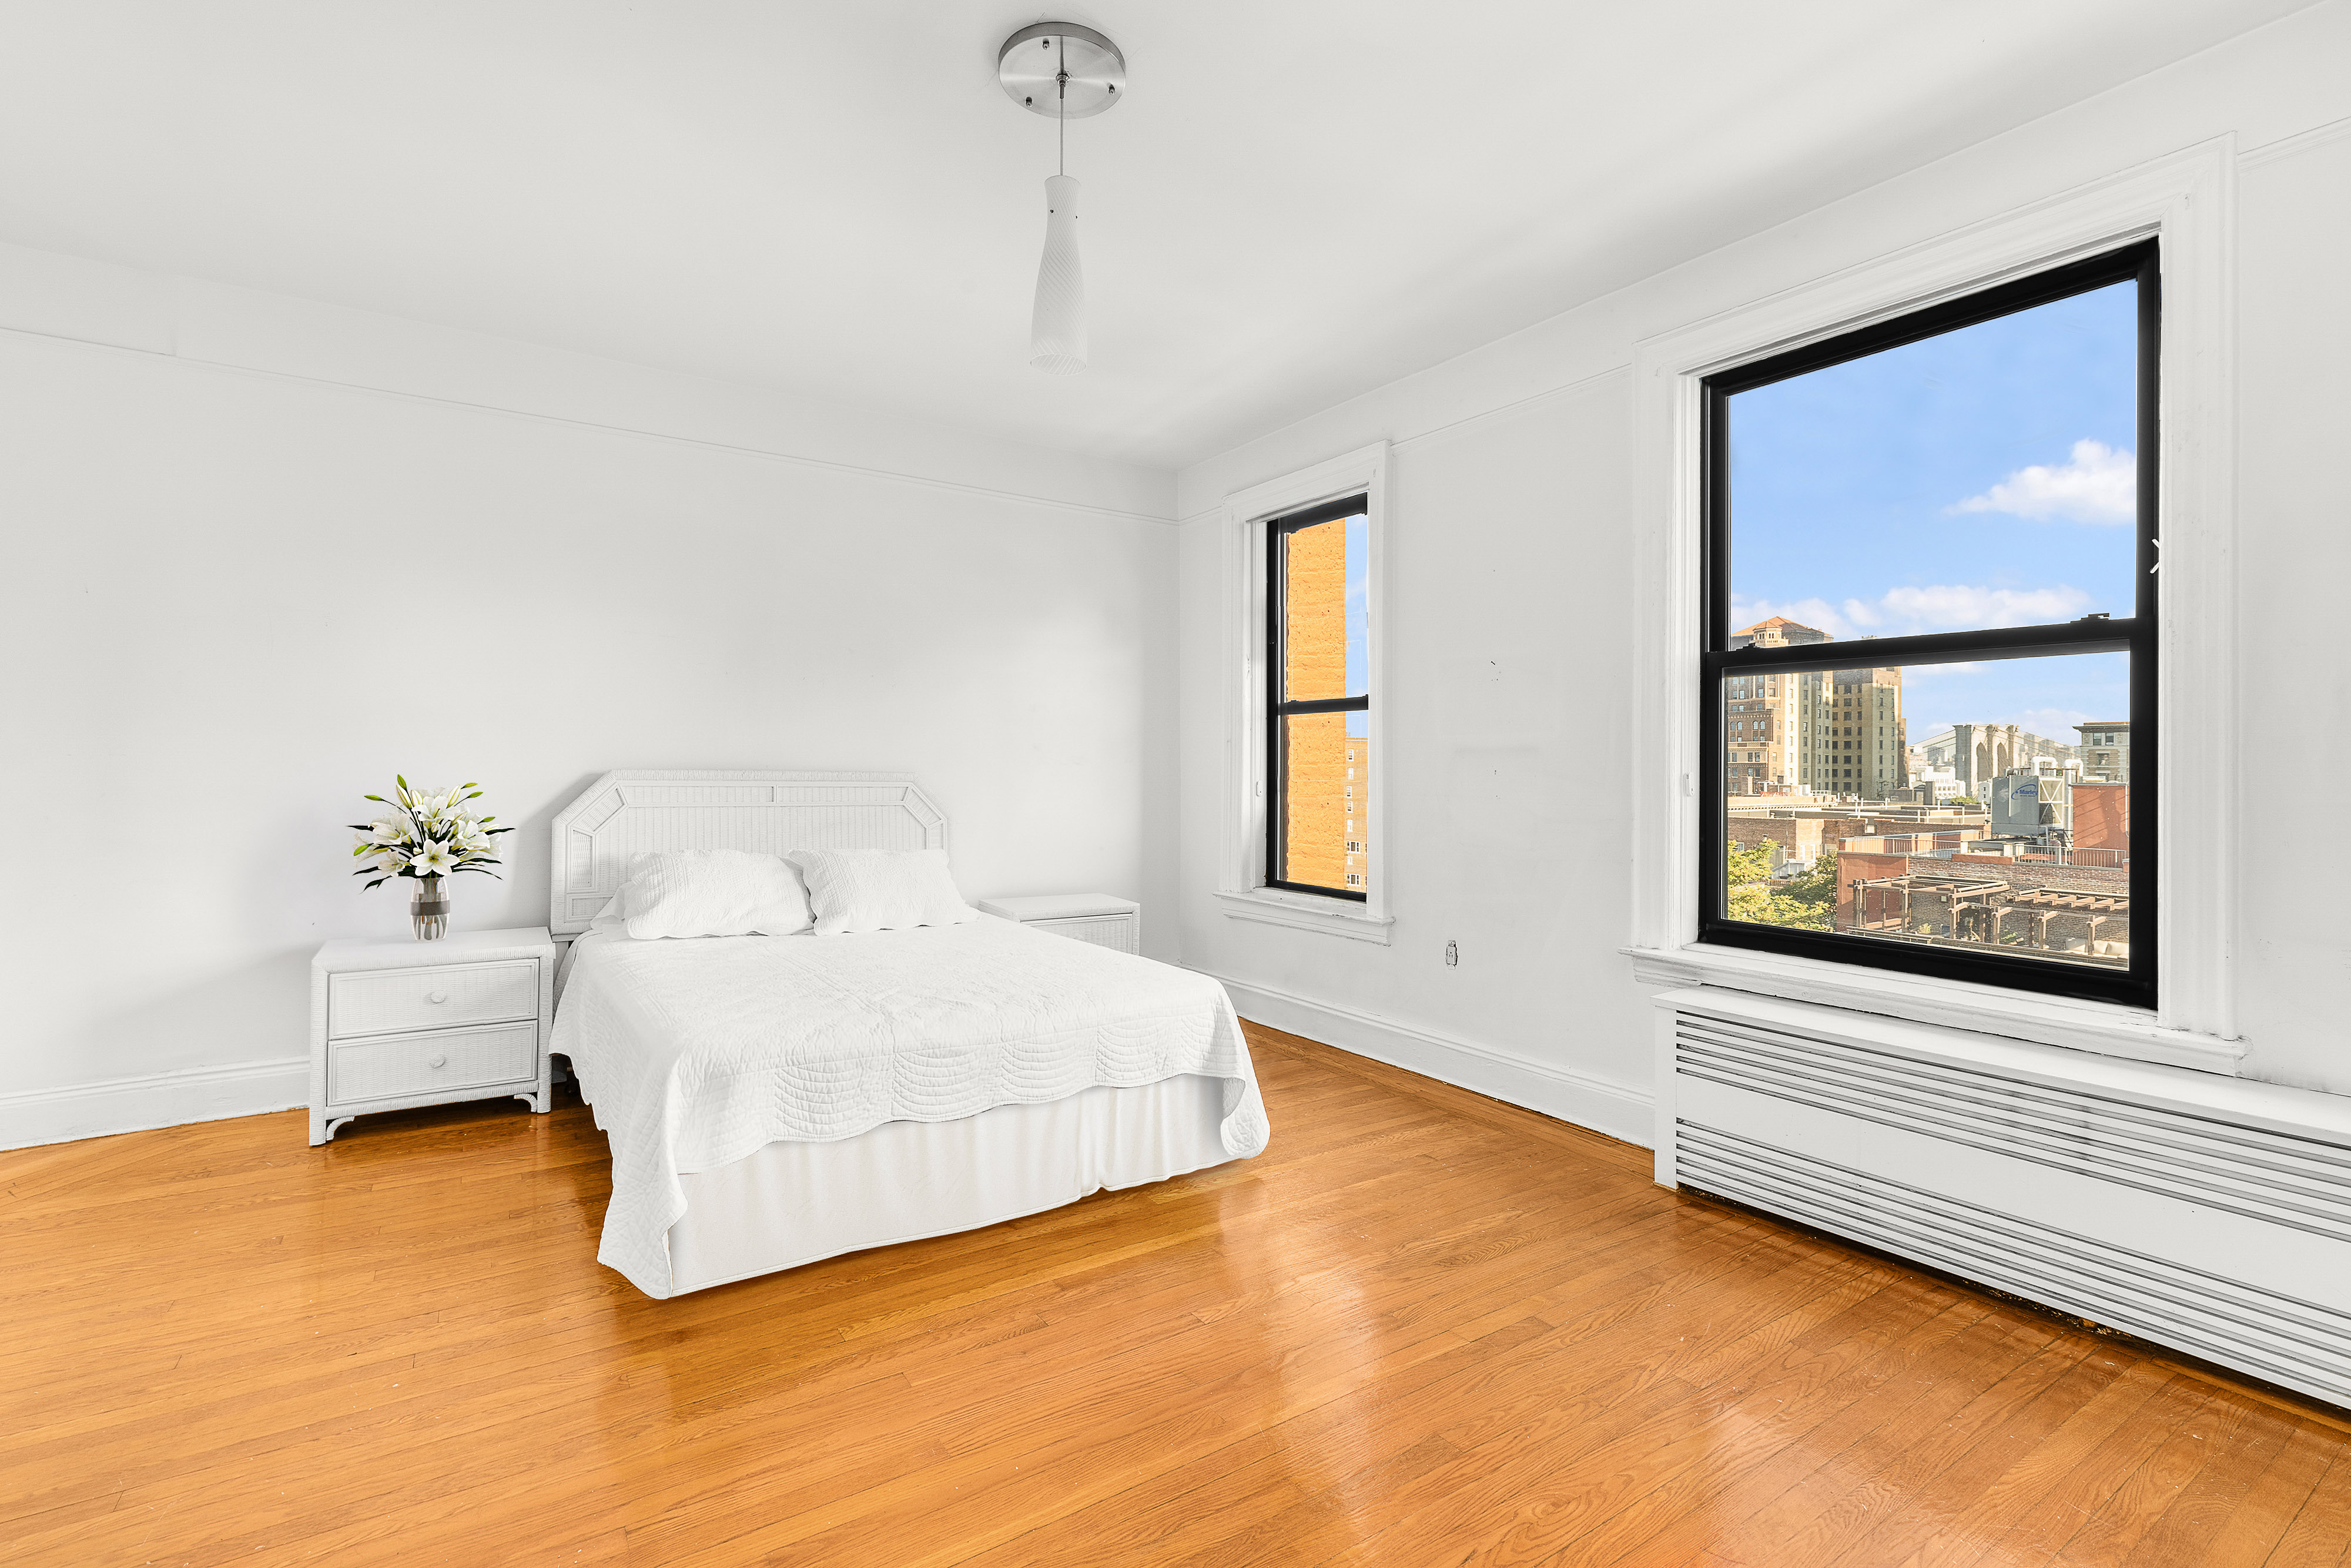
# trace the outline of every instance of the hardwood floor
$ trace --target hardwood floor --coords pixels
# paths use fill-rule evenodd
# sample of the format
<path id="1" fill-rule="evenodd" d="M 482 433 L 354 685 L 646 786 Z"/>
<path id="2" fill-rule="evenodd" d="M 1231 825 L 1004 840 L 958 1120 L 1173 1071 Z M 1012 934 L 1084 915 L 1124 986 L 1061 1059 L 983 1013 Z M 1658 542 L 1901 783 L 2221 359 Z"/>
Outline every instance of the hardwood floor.
<path id="1" fill-rule="evenodd" d="M 542 1118 L 497 1103 L 369 1119 L 313 1151 L 298 1112 L 1 1154 L 0 1561 L 22 1564 L 1511 1564 L 1771 1565 L 2340 1564 L 2351 1542 L 2351 1432 L 2339 1416 L 2227 1382 L 1752 1216 L 1656 1188 L 1644 1152 L 1290 1037 L 1253 1029 L 1275 1141 L 1262 1158 L 1009 1223 L 656 1303 L 592 1261 L 608 1186 L 603 1139 L 576 1101 Z"/>

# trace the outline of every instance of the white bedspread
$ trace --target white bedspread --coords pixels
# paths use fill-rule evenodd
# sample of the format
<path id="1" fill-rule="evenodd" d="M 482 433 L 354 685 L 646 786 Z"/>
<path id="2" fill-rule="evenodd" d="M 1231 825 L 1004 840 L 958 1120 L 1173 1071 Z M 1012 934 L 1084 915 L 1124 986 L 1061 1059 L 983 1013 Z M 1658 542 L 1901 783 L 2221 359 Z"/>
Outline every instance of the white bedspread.
<path id="1" fill-rule="evenodd" d="M 1208 977 L 987 917 L 963 925 L 837 936 L 793 936 L 637 941 L 593 932 L 576 942 L 554 1026 L 552 1051 L 567 1055 L 613 1152 L 613 1189 L 598 1257 L 656 1299 L 673 1293 L 666 1233 L 687 1207 L 678 1176 L 726 1166 L 777 1140 L 831 1141 L 854 1136 L 889 1121 L 953 1121 L 1003 1104 L 1049 1102 L 1099 1085 L 1135 1087 L 1186 1072 L 1225 1080 L 1222 1143 L 1236 1158 L 1261 1152 L 1270 1132 L 1252 1063 L 1223 987 Z"/>

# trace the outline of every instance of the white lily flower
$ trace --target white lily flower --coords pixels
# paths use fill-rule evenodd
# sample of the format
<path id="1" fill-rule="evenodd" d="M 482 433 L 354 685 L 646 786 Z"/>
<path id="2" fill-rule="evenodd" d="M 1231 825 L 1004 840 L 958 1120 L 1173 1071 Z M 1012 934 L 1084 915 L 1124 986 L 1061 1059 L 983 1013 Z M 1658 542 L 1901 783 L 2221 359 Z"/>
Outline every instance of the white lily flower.
<path id="1" fill-rule="evenodd" d="M 370 824 L 366 836 L 370 841 L 381 844 L 398 844 L 413 841 L 414 835 L 413 822 L 404 812 L 398 815 L 379 819 Z"/>
<path id="2" fill-rule="evenodd" d="M 410 858 L 409 868 L 418 876 L 448 874 L 455 870 L 459 862 L 457 857 L 447 845 L 436 842 L 427 844 Z"/>

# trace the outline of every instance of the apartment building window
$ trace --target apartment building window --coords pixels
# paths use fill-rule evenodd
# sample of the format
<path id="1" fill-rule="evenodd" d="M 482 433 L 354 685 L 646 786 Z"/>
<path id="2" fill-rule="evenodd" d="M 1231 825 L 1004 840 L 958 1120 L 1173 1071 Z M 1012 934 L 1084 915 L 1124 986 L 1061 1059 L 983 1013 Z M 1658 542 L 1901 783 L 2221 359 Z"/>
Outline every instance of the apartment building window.
<path id="1" fill-rule="evenodd" d="M 1813 734 L 1766 796 L 1737 769 L 1702 768 L 1698 935 L 1708 943 L 2144 1006 L 2155 1003 L 2158 396 L 2161 308 L 2158 256 L 2151 240 L 2068 264 L 1701 378 L 1704 508 L 1699 714 L 1701 756 L 1751 744 L 1730 703 L 1783 689 Z M 2126 834 L 2121 812 L 2076 801 L 2091 761 L 2079 726 L 2125 709 L 2135 752 Z M 1770 863 L 1743 827 L 1764 814 L 1817 821 L 1822 849 L 1811 862 Z"/>
<path id="2" fill-rule="evenodd" d="M 1271 519 L 1265 525 L 1268 803 L 1265 886 L 1363 902 L 1370 869 L 1345 830 L 1356 802 L 1356 770 L 1346 764 L 1370 745 L 1369 607 L 1370 524 L 1366 496 L 1357 495 L 1322 503 Z"/>

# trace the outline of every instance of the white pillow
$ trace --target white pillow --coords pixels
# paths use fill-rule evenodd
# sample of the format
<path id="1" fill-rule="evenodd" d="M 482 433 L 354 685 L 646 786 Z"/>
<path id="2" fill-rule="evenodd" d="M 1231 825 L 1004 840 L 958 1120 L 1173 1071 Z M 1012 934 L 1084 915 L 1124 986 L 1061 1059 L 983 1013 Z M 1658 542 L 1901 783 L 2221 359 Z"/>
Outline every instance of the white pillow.
<path id="1" fill-rule="evenodd" d="M 632 939 L 713 936 L 754 934 L 778 936 L 807 931 L 812 924 L 808 894 L 799 873 L 780 856 L 744 851 L 716 850 L 641 854 L 633 858 L 618 900 Z"/>
<path id="2" fill-rule="evenodd" d="M 796 851 L 786 856 L 804 875 L 819 936 L 963 924 L 979 918 L 979 912 L 965 903 L 954 883 L 945 850 L 832 850 Z"/>

